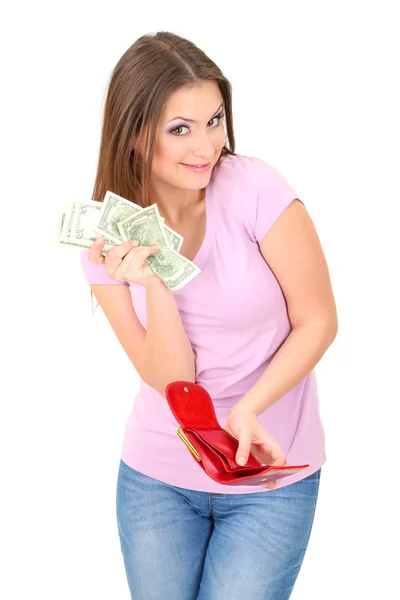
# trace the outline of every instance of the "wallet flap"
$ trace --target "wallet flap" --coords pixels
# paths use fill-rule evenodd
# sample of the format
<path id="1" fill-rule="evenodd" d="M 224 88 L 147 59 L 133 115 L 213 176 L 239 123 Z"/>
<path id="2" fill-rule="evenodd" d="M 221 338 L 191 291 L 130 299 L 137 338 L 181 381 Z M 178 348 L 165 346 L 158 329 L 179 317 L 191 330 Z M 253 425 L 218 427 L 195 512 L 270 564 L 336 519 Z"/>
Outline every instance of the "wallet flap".
<path id="1" fill-rule="evenodd" d="M 240 486 L 244 485 L 253 486 L 265 486 L 269 482 L 284 478 L 295 474 L 309 466 L 308 464 L 306 465 L 282 467 L 270 467 L 268 472 L 263 472 L 254 476 L 250 475 L 243 478 L 239 478 L 233 479 L 226 483 L 233 486 Z"/>
<path id="2" fill-rule="evenodd" d="M 179 424 L 185 429 L 221 429 L 217 419 L 212 400 L 208 392 L 200 385 L 192 382 L 184 381 L 175 381 L 167 385 L 165 389 L 166 397 L 172 413 Z"/>

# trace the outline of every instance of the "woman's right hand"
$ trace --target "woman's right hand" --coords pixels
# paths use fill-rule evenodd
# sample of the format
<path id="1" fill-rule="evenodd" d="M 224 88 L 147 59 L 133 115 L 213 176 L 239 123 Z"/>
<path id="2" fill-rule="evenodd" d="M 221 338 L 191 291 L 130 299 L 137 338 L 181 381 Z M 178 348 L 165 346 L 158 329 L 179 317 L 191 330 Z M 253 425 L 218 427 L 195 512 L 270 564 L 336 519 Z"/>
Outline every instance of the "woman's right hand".
<path id="1" fill-rule="evenodd" d="M 138 246 L 138 241 L 126 241 L 111 247 L 108 251 L 105 257 L 101 254 L 104 244 L 104 238 L 98 238 L 102 242 L 98 245 L 95 240 L 89 250 L 88 257 L 90 261 L 96 264 L 104 264 L 106 275 L 111 278 L 121 281 L 127 281 L 148 287 L 161 278 L 151 270 L 146 260 L 148 256 L 156 254 L 160 248 L 156 246 Z"/>

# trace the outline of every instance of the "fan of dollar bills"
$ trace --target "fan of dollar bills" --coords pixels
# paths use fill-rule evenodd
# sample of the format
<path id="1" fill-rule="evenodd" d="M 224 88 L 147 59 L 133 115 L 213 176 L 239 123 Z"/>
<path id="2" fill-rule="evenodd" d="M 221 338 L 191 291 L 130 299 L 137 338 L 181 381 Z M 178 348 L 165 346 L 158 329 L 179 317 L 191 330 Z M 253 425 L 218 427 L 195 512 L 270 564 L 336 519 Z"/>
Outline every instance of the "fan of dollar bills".
<path id="1" fill-rule="evenodd" d="M 164 224 L 164 219 L 160 216 L 157 205 L 153 204 L 146 208 L 140 206 L 107 190 L 103 201 L 73 202 L 61 218 L 61 223 L 58 233 L 58 242 L 69 246 L 88 249 L 99 236 L 104 237 L 105 243 L 101 254 L 106 255 L 111 246 L 130 240 L 137 240 L 140 246 L 156 244 L 160 246 L 160 250 L 146 259 L 149 266 L 163 281 L 171 290 L 175 291 L 181 289 L 201 271 L 195 264 L 179 253 L 183 240 L 182 236 Z"/>

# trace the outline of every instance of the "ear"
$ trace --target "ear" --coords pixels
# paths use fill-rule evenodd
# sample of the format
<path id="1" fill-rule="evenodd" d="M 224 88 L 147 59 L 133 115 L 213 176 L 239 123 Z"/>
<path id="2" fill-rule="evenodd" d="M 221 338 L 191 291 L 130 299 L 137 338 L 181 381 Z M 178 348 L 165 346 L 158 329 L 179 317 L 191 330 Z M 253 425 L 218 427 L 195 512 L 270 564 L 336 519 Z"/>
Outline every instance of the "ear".
<path id="1" fill-rule="evenodd" d="M 136 149 L 139 153 L 143 151 L 144 144 L 145 142 L 146 132 L 146 128 L 142 128 L 140 132 L 140 144 L 139 141 L 139 134 L 138 134 L 132 138 L 131 145 L 131 149 L 135 151 Z"/>

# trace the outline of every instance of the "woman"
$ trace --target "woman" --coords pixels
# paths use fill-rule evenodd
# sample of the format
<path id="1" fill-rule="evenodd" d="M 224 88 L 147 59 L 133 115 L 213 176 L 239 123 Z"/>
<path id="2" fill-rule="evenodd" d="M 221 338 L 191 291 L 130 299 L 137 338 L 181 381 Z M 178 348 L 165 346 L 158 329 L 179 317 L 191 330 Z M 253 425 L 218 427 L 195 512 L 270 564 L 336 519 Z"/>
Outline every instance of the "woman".
<path id="1" fill-rule="evenodd" d="M 103 238 L 81 253 L 83 271 L 111 327 L 139 375 L 140 387 L 127 423 L 117 484 L 117 515 L 120 540 L 131 597 L 140 600 L 262 600 L 284 600 L 290 596 L 307 548 L 316 506 L 321 468 L 326 459 L 324 430 L 321 421 L 314 368 L 337 334 L 337 315 L 328 269 L 316 230 L 300 198 L 281 174 L 264 160 L 235 154 L 230 83 L 218 68 L 196 45 L 169 32 L 141 36 L 123 55 L 113 71 L 106 100 L 98 169 L 92 198 L 102 202 L 107 189 L 143 207 L 156 203 L 165 223 L 185 238 L 180 252 L 202 271 L 178 291 L 171 291 L 151 269 L 145 259 L 159 250 L 150 246 L 137 247 L 134 241 L 119 243 L 102 257 Z M 176 380 L 194 381 L 205 387 L 212 397 L 219 423 L 240 441 L 236 459 L 246 462 L 251 452 L 261 464 L 310 464 L 305 470 L 264 487 L 219 485 L 204 473 L 176 434 L 178 427 L 164 395 L 167 384 Z"/>

